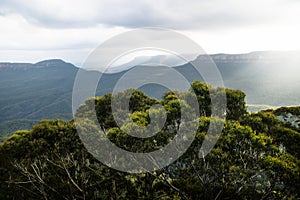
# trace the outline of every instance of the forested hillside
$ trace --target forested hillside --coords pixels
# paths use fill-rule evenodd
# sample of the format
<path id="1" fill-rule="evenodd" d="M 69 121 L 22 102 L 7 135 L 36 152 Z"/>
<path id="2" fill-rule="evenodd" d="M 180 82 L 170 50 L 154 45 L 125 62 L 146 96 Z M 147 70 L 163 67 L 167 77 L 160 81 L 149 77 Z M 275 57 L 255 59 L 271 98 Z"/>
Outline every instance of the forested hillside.
<path id="1" fill-rule="evenodd" d="M 66 122 L 59 120 L 42 121 L 31 130 L 27 131 L 17 131 L 1 143 L 0 150 L 0 199 L 295 199 L 300 198 L 300 129 L 292 123 L 279 117 L 290 113 L 299 117 L 299 108 L 283 108 L 279 110 L 267 110 L 251 114 L 247 112 L 244 93 L 238 90 L 226 89 L 227 102 L 226 119 L 222 133 L 212 151 L 203 159 L 198 158 L 198 154 L 211 120 L 221 120 L 211 116 L 209 88 L 217 95 L 218 89 L 197 81 L 191 84 L 199 102 L 200 116 L 196 135 L 194 141 L 183 156 L 169 166 L 157 170 L 153 172 L 136 174 L 121 172 L 110 168 L 96 160 L 86 149 L 80 139 L 73 120 Z M 130 129 L 131 124 L 121 127 L 117 127 L 111 112 L 111 94 L 87 99 L 85 104 L 80 107 L 76 116 L 84 118 L 92 110 L 94 102 L 98 120 L 107 137 L 118 146 L 126 150 L 136 152 L 147 152 L 159 149 L 164 146 L 175 136 L 181 113 L 180 102 L 173 92 L 167 92 L 161 100 L 150 98 L 141 91 L 134 91 L 133 95 L 130 100 L 131 119 L 140 126 L 149 125 L 149 107 L 159 102 L 167 112 L 167 120 L 164 126 L 155 136 L 144 139 L 138 139 L 130 136 L 121 130 Z M 127 95 L 125 91 L 118 95 Z"/>
<path id="2" fill-rule="evenodd" d="M 73 83 L 77 70 L 72 64 L 66 63 L 60 60 L 49 60 L 33 64 L 25 63 L 21 64 L 11 63 L 0 63 L 0 134 L 6 134 L 19 129 L 29 129 L 41 119 L 53 119 L 57 118 L 67 120 L 71 120 L 71 95 Z"/>
<path id="3" fill-rule="evenodd" d="M 35 64 L 25 63 L 0 63 L 0 135 L 8 134 L 20 129 L 28 129 L 33 124 L 42 119 L 56 119 L 71 120 L 72 116 L 71 106 L 72 98 L 72 90 L 78 67 L 60 60 L 46 60 Z M 219 70 L 223 78 L 225 87 L 242 90 L 247 94 L 246 101 L 249 111 L 254 111 L 281 106 L 286 106 L 299 105 L 300 93 L 299 94 L 300 80 L 295 72 L 299 65 L 299 53 L 285 52 L 254 52 L 247 54 L 221 54 L 211 55 Z M 121 71 L 117 73 L 103 74 L 101 84 L 98 88 L 97 95 L 100 96 L 111 92 L 115 84 L 133 64 L 138 66 L 139 62 L 125 63 Z M 190 63 L 187 63 L 173 68 L 180 72 L 188 81 L 192 82 L 200 78 L 194 74 L 198 74 Z M 155 85 L 147 85 L 140 89 L 152 97 L 161 98 L 166 89 L 161 87 L 155 87 Z M 195 62 L 204 62 L 203 57 L 199 56 Z M 159 57 L 153 57 L 152 61 L 160 62 Z M 95 72 L 90 71 L 91 75 L 99 75 L 99 72 Z"/>

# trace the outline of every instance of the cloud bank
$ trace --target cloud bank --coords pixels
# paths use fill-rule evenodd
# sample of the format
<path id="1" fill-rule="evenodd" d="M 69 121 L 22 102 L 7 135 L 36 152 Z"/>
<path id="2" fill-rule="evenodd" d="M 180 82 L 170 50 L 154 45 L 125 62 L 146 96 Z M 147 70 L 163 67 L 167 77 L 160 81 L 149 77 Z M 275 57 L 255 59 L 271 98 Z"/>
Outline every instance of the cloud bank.
<path id="1" fill-rule="evenodd" d="M 232 0 L 225 1 L 219 0 L 189 0 L 185 1 L 173 0 L 159 1 L 141 0 L 137 1 L 127 0 L 87 0 L 83 1 L 75 0 L 66 0 L 62 1 L 56 0 L 2 0 L 0 6 L 0 22 L 1 26 L 0 49 L 0 61 L 10 60 L 11 51 L 43 51 L 45 55 L 53 56 L 49 52 L 60 51 L 82 51 L 82 57 L 74 56 L 75 62 L 80 62 L 87 56 L 86 52 L 90 51 L 100 43 L 117 34 L 130 29 L 142 27 L 160 27 L 178 30 L 195 40 L 203 44 L 210 52 L 222 52 L 258 50 L 265 50 L 269 49 L 280 50 L 300 48 L 298 36 L 300 32 L 299 20 L 300 16 L 300 2 L 293 0 L 266 0 L 262 1 L 256 0 L 248 1 Z M 277 42 L 278 49 L 274 49 L 272 44 Z"/>
<path id="2" fill-rule="evenodd" d="M 232 0 L 225 1 L 219 0 L 201 1 L 190 0 L 184 1 L 174 0 L 158 1 L 154 2 L 149 0 L 134 1 L 130 0 L 84 0 L 86 1 L 66 0 L 63 1 L 55 0 L 42 1 L 38 0 L 27 0 L 23 1 L 13 0 L 4 0 L 1 11 L 2 15 L 13 13 L 17 13 L 23 16 L 29 22 L 41 26 L 55 28 L 84 28 L 98 25 L 100 24 L 110 26 L 119 26 L 131 28 L 160 26 L 169 28 L 194 30 L 195 29 L 220 28 L 227 27 L 243 26 L 251 24 L 257 24 L 272 23 L 286 17 L 286 14 L 292 10 L 297 3 L 296 1 L 272 0 L 261 1 L 257 0 L 248 1 Z"/>

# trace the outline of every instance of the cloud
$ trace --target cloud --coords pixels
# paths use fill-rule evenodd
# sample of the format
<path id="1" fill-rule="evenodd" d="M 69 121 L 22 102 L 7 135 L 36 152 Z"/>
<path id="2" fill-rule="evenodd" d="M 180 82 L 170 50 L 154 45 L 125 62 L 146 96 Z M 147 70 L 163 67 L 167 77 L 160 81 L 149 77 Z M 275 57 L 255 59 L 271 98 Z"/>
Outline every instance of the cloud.
<path id="1" fill-rule="evenodd" d="M 88 27 L 83 29 L 72 28 L 62 29 L 53 29 L 29 23 L 23 16 L 16 14 L 12 14 L 0 15 L 1 32 L 0 39 L 0 50 L 20 50 L 33 49 L 38 50 L 62 49 L 87 48 L 94 47 L 98 44 L 102 42 L 109 37 L 110 37 L 123 31 L 125 29 L 116 27 L 107 28 L 100 25 L 96 25 L 92 27 Z"/>
<path id="2" fill-rule="evenodd" d="M 300 2 L 295 0 L 247 0 L 243 1 L 237 0 L 184 0 L 166 0 L 162 1 L 140 0 L 136 1 L 128 0 L 49 0 L 0 0 L 0 33 L 0 61 L 6 61 L 31 60 L 35 61 L 39 58 L 62 56 L 72 62 L 79 63 L 98 45 L 115 35 L 134 28 L 145 27 L 160 27 L 178 30 L 200 44 L 210 53 L 235 53 L 260 50 L 287 50 L 300 49 L 299 39 L 300 29 L 299 21 L 300 17 Z"/>
<path id="3" fill-rule="evenodd" d="M 287 11 L 296 3 L 282 0 L 268 0 L 262 1 L 258 0 L 246 1 L 234 0 L 222 1 L 224 0 L 196 1 L 189 0 L 185 1 L 175 0 L 158 1 L 154 2 L 150 0 L 130 1 L 132 0 L 84 0 L 86 1 L 66 0 L 62 1 L 58 0 L 41 1 L 39 0 L 26 0 L 22 1 L 12 0 L 5 0 L 2 5 L 3 9 L 2 13 L 13 12 L 18 13 L 31 23 L 41 26 L 55 28 L 84 28 L 99 25 L 114 26 L 118 26 L 130 28 L 145 27 L 164 27 L 178 29 L 202 29 L 231 27 L 270 23 L 280 19 L 285 16 Z"/>
<path id="4" fill-rule="evenodd" d="M 98 25 L 92 27 L 76 29 L 77 28 L 57 29 L 49 28 L 29 23 L 23 16 L 13 13 L 4 15 L 0 15 L 0 33 L 1 31 L 0 40 L 0 62 L 36 62 L 44 59 L 61 58 L 77 64 L 82 63 L 89 53 L 101 43 L 110 37 L 125 31 L 124 28 L 114 27 L 109 28 Z"/>

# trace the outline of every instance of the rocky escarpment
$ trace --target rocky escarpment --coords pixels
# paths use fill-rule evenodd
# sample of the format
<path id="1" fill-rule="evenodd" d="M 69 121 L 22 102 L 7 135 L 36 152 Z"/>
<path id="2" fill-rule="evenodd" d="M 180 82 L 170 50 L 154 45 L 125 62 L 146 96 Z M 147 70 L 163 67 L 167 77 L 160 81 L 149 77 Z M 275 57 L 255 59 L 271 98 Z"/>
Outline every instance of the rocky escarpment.
<path id="1" fill-rule="evenodd" d="M 277 109 L 274 113 L 277 117 L 278 119 L 284 123 L 288 123 L 292 126 L 297 127 L 295 128 L 300 128 L 300 107 L 284 107 Z"/>
<path id="2" fill-rule="evenodd" d="M 58 59 L 50 59 L 52 60 L 47 60 L 39 62 L 34 64 L 30 63 L 16 63 L 4 62 L 0 63 L 0 70 L 21 70 L 36 69 L 48 67 L 52 67 L 61 66 L 72 65 L 68 63 L 67 63 L 62 60 Z"/>

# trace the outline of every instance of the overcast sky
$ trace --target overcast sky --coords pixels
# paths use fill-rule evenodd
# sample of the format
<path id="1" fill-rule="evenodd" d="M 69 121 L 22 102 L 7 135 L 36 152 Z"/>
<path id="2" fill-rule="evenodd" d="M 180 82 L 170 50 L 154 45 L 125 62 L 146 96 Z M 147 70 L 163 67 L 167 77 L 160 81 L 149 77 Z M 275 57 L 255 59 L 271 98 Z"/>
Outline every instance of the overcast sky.
<path id="1" fill-rule="evenodd" d="M 206 0 L 181 0 L 166 0 L 162 1 L 144 0 L 133 1 L 125 0 L 119 1 L 109 0 L 8 0 L 0 0 L 0 62 L 7 61 L 14 62 L 35 62 L 45 59 L 60 58 L 78 65 L 84 62 L 89 53 L 102 42 L 119 33 L 139 27 L 159 27 L 173 29 L 189 37 L 200 45 L 207 53 L 242 53 L 261 50 L 300 50 L 300 1 L 296 0 Z"/>

